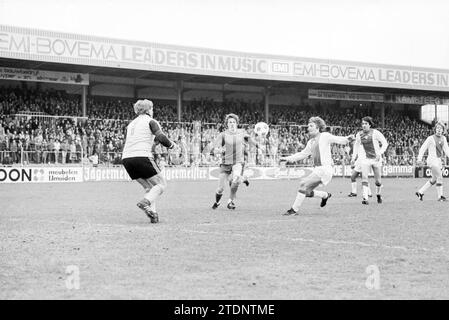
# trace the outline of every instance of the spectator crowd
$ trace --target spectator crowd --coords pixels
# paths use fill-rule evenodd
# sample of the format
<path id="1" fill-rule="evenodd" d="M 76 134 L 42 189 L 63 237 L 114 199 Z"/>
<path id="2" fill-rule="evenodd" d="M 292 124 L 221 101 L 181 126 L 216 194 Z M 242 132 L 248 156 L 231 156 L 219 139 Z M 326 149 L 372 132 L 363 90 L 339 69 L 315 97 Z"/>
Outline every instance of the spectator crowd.
<path id="1" fill-rule="evenodd" d="M 82 114 L 80 97 L 57 91 L 43 91 L 22 89 L 0 88 L 0 164 L 25 163 L 78 163 L 98 157 L 100 163 L 120 164 L 121 152 L 123 148 L 127 125 L 135 116 L 131 107 L 135 100 L 121 98 L 91 97 L 87 99 L 87 118 L 79 118 Z M 263 104 L 232 99 L 220 103 L 205 99 L 186 101 L 182 111 L 182 122 L 177 122 L 177 113 L 176 106 L 168 101 L 155 101 L 154 117 L 159 121 L 169 137 L 177 143 L 175 150 L 168 151 L 160 145 L 155 145 L 154 152 L 159 161 L 174 165 L 206 165 L 219 163 L 221 154 L 219 150 L 210 149 L 210 144 L 223 129 L 223 119 L 226 114 L 232 112 L 239 115 L 242 126 L 259 144 L 259 149 L 249 144 L 248 157 L 249 163 L 261 165 L 276 165 L 280 155 L 291 154 L 303 149 L 307 141 L 306 123 L 310 117 L 317 114 L 325 120 L 333 134 L 340 135 L 354 134 L 361 129 L 361 118 L 369 114 L 335 107 L 330 111 L 306 105 L 300 106 L 270 106 L 270 133 L 265 137 L 257 137 L 253 130 L 254 124 L 265 119 Z M 414 118 L 389 110 L 385 120 L 385 128 L 381 130 L 390 144 L 385 155 L 386 163 L 394 165 L 409 165 L 413 164 L 419 149 L 425 138 L 433 133 L 430 126 Z M 349 164 L 350 147 L 334 145 L 331 150 L 336 164 Z M 372 115 L 376 124 L 380 124 L 380 116 Z"/>

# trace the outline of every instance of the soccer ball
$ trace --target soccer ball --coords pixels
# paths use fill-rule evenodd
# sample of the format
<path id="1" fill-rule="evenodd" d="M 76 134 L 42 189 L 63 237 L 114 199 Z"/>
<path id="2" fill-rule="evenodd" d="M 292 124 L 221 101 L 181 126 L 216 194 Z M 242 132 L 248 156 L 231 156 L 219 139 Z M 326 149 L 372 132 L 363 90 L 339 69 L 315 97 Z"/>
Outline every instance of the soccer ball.
<path id="1" fill-rule="evenodd" d="M 259 135 L 266 136 L 269 131 L 269 127 L 267 123 L 263 122 L 258 122 L 255 126 L 254 130 L 257 135 Z"/>

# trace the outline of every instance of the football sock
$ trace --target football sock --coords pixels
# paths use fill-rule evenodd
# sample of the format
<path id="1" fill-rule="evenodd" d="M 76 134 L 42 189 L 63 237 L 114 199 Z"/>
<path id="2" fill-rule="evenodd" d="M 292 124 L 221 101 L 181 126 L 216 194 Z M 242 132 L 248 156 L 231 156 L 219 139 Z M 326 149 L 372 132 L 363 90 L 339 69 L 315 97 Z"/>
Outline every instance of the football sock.
<path id="1" fill-rule="evenodd" d="M 219 203 L 223 195 L 222 193 L 216 193 L 215 196 L 216 201 L 214 202 Z"/>
<path id="2" fill-rule="evenodd" d="M 438 199 L 442 197 L 441 196 L 443 195 L 443 186 L 439 184 L 437 184 L 436 187 L 437 191 Z"/>
<path id="3" fill-rule="evenodd" d="M 362 186 L 363 194 L 363 199 L 367 200 L 366 199 L 368 198 L 368 193 L 369 195 L 368 191 L 369 187 L 365 185 Z"/>
<path id="4" fill-rule="evenodd" d="M 328 195 L 328 193 L 324 191 L 315 190 L 314 193 L 314 197 L 322 198 L 322 199 L 327 197 Z"/>
<path id="5" fill-rule="evenodd" d="M 151 202 L 150 208 L 153 212 L 157 212 L 156 209 L 156 201 L 152 201 L 154 202 Z"/>
<path id="6" fill-rule="evenodd" d="M 355 194 L 357 193 L 357 184 L 356 182 L 352 182 L 351 185 L 351 192 Z"/>
<path id="7" fill-rule="evenodd" d="M 422 194 L 423 194 L 433 185 L 429 182 L 431 181 L 427 181 L 424 185 L 424 186 L 421 187 L 418 192 Z"/>
<path id="8" fill-rule="evenodd" d="M 152 203 L 162 194 L 164 189 L 158 184 L 154 186 L 153 186 L 149 192 L 145 194 L 145 196 L 144 197 Z"/>
<path id="9" fill-rule="evenodd" d="M 292 206 L 292 209 L 296 212 L 298 211 L 301 205 L 305 198 L 305 194 L 298 192 L 295 200 Z"/>
<path id="10" fill-rule="evenodd" d="M 381 194 L 382 185 L 380 184 L 381 185 L 376 185 L 376 194 L 379 195 Z M 369 186 L 367 186 L 367 189 L 369 189 Z"/>
<path id="11" fill-rule="evenodd" d="M 234 200 L 236 198 L 236 194 L 238 189 L 238 183 L 232 183 L 231 187 L 230 191 L 231 189 L 230 195 L 230 199 Z"/>

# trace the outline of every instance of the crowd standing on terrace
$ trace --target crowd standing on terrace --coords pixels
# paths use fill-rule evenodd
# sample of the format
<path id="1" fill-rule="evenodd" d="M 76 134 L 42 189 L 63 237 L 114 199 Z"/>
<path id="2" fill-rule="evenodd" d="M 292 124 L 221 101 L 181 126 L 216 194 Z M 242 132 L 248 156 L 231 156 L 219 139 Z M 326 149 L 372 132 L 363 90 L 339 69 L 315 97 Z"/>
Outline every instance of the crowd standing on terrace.
<path id="1" fill-rule="evenodd" d="M 119 164 L 128 122 L 135 117 L 132 107 L 134 99 L 91 97 L 87 98 L 87 118 L 79 118 L 82 114 L 80 97 L 59 91 L 42 91 L 0 87 L 0 163 L 5 165 L 17 163 L 25 164 L 32 163 L 59 164 L 89 162 L 98 158 L 98 163 Z M 160 122 L 170 139 L 177 142 L 177 148 L 169 151 L 160 145 L 156 145 L 154 151 L 158 160 L 170 165 L 204 165 L 219 164 L 221 155 L 220 150 L 211 149 L 207 147 L 223 129 L 223 118 L 230 112 L 239 114 L 241 126 L 249 132 L 252 137 L 259 141 L 260 148 L 249 147 L 248 160 L 249 164 L 266 165 L 277 165 L 280 155 L 293 153 L 303 149 L 307 140 L 306 124 L 310 117 L 318 114 L 325 120 L 333 134 L 344 135 L 358 132 L 361 126 L 361 119 L 367 113 L 335 108 L 331 111 L 323 111 L 311 106 L 270 106 L 269 122 L 271 132 L 265 137 L 259 137 L 254 134 L 254 125 L 260 121 L 265 121 L 264 104 L 233 99 L 217 102 L 207 99 L 200 99 L 185 102 L 182 112 L 182 121 L 178 122 L 176 106 L 175 102 L 163 101 L 155 101 L 154 117 Z M 390 145 L 385 155 L 385 163 L 393 165 L 412 165 L 424 138 L 432 134 L 431 126 L 402 114 L 387 110 L 385 121 L 385 128 L 381 129 Z M 349 164 L 351 147 L 334 145 L 332 149 L 335 164 Z M 375 114 L 367 114 L 373 116 L 376 124 L 380 124 L 380 116 Z"/>

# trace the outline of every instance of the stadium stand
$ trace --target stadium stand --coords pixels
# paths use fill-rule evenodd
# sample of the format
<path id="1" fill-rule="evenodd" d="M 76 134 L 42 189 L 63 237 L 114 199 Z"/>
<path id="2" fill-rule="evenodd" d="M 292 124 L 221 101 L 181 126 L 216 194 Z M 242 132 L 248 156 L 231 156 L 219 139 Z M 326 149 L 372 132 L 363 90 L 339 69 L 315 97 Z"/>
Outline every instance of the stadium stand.
<path id="1" fill-rule="evenodd" d="M 47 91 L 23 88 L 0 87 L 0 163 L 6 165 L 14 163 L 63 163 L 75 163 L 88 162 L 92 156 L 98 156 L 100 163 L 118 164 L 123 146 L 127 122 L 134 118 L 134 114 L 130 106 L 135 99 L 91 96 L 87 99 L 87 118 L 81 118 L 81 105 L 80 96 L 68 94 L 62 91 Z M 171 139 L 178 142 L 177 148 L 168 152 L 163 146 L 157 145 L 155 151 L 158 158 L 170 165 L 201 165 L 216 164 L 220 159 L 220 152 L 205 152 L 207 146 L 222 129 L 222 122 L 225 114 L 232 112 L 239 115 L 243 126 L 253 137 L 258 139 L 262 146 L 259 150 L 249 149 L 249 163 L 260 165 L 276 164 L 280 155 L 293 153 L 301 150 L 305 145 L 307 137 L 305 125 L 309 117 L 318 114 L 330 125 L 333 133 L 340 135 L 355 133 L 360 129 L 360 119 L 367 114 L 350 110 L 336 108 L 326 112 L 314 109 L 310 106 L 272 106 L 270 112 L 270 133 L 266 138 L 256 137 L 252 129 L 254 124 L 264 120 L 263 104 L 235 99 L 229 99 L 220 104 L 209 99 L 199 99 L 185 102 L 181 122 L 177 122 L 176 102 L 164 101 L 155 101 L 155 116 Z M 383 131 L 390 144 L 385 156 L 386 164 L 403 165 L 412 165 L 423 139 L 432 133 L 430 126 L 407 115 L 389 110 Z M 335 164 L 349 164 L 349 147 L 334 146 L 332 150 Z M 380 123 L 380 117 L 370 113 L 374 118 L 376 123 Z"/>

